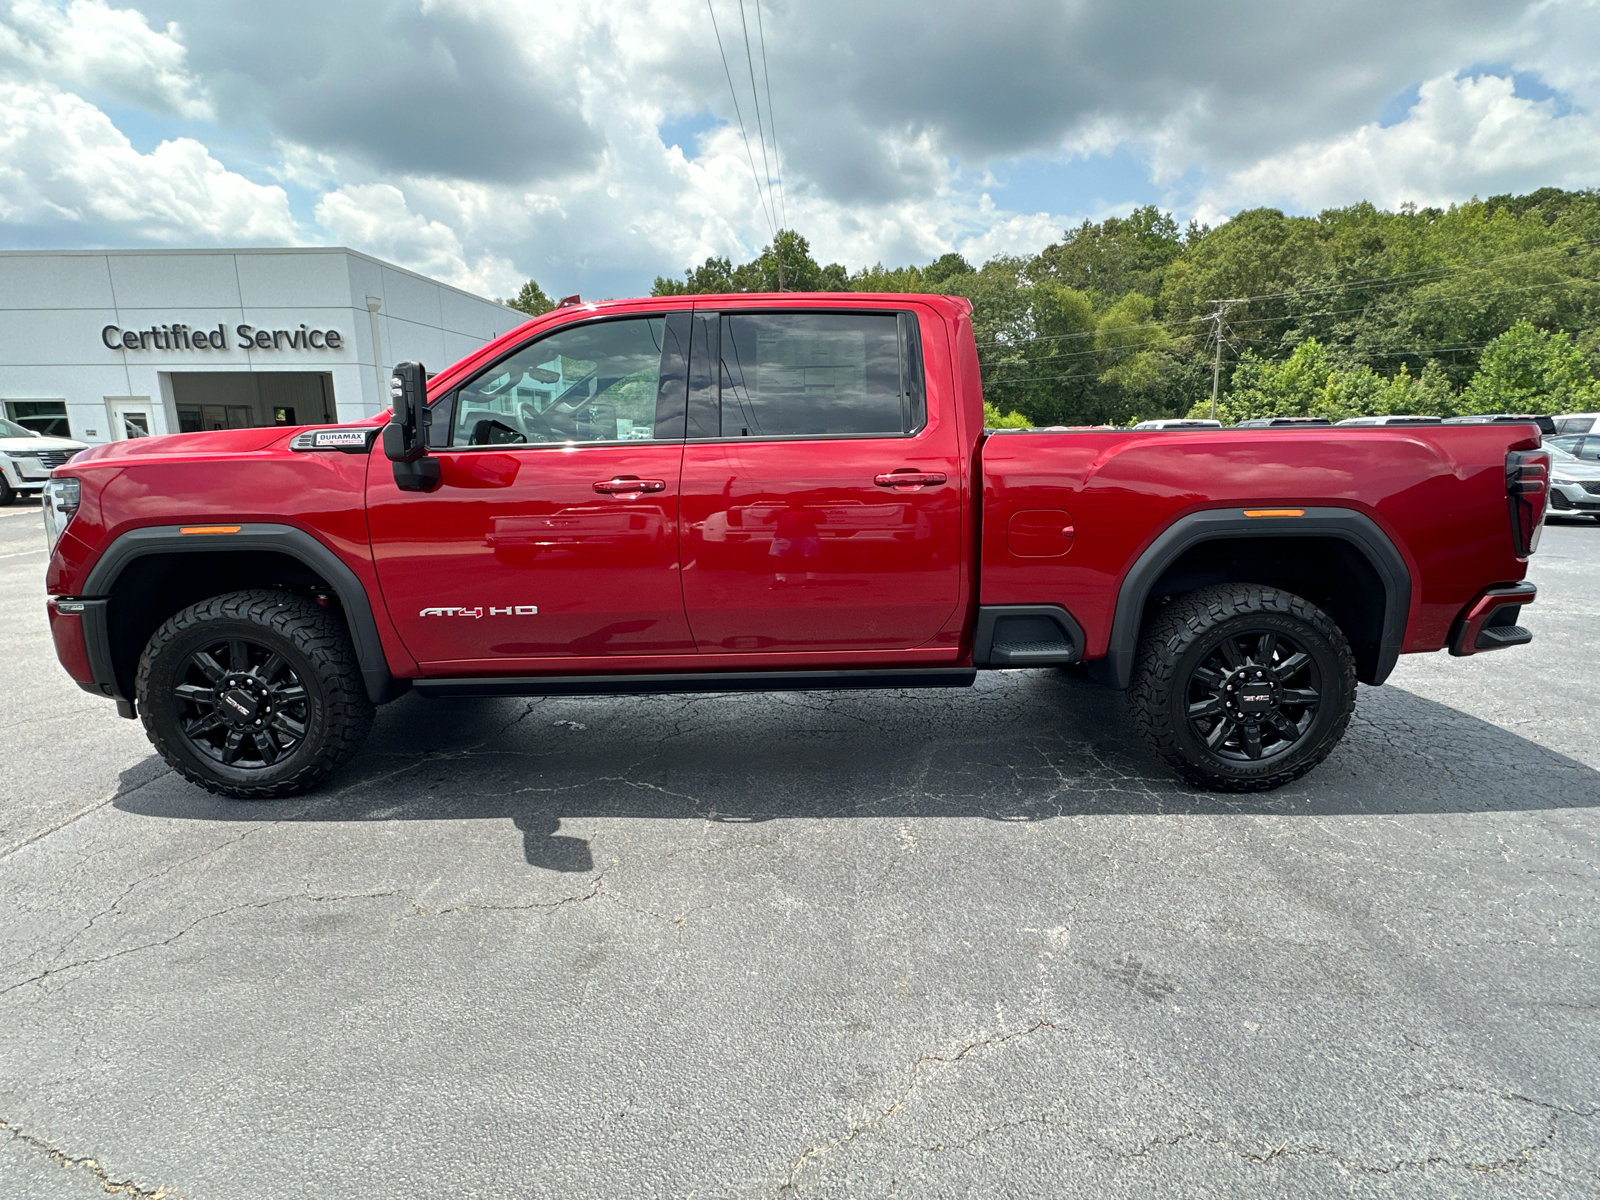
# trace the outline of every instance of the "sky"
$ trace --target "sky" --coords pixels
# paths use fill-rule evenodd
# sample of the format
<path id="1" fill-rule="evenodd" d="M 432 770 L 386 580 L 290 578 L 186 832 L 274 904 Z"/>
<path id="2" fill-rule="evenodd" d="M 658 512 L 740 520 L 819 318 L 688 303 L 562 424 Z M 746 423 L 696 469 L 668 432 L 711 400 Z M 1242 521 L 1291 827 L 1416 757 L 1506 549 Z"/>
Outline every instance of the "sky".
<path id="1" fill-rule="evenodd" d="M 1149 0 L 870 0 L 175 0 L 0 0 L 0 249 L 346 245 L 486 296 L 511 296 L 531 276 L 551 295 L 631 296 L 713 254 L 746 261 L 782 226 L 802 232 L 820 262 L 922 264 L 954 249 L 976 264 L 998 253 L 1034 253 L 1074 226 L 1148 204 L 1212 225 L 1260 205 L 1300 214 L 1353 203 L 1439 205 L 1544 186 L 1600 187 L 1600 0 L 1221 0 L 1209 5 Z"/>

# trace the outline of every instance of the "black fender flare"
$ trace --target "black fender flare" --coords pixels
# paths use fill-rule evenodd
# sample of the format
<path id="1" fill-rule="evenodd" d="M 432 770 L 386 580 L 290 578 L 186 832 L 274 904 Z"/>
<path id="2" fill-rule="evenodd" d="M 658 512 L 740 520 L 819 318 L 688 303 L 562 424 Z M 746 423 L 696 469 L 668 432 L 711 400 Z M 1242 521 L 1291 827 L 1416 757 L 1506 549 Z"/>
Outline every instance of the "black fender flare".
<path id="1" fill-rule="evenodd" d="M 1102 683 L 1123 690 L 1130 684 L 1145 603 L 1155 582 L 1185 551 L 1202 542 L 1254 537 L 1335 537 L 1353 545 L 1374 569 L 1385 588 L 1382 632 L 1372 684 L 1380 684 L 1389 676 L 1399 657 L 1409 618 L 1413 579 L 1405 560 L 1390 538 L 1369 516 L 1352 509 L 1337 507 L 1307 507 L 1299 517 L 1246 517 L 1240 508 L 1204 510 L 1178 519 L 1165 529 L 1135 561 L 1120 585 L 1106 657 L 1090 664 L 1092 674 Z"/>
<path id="2" fill-rule="evenodd" d="M 178 525 L 142 527 L 120 535 L 102 554 L 85 580 L 83 599 L 90 601 L 108 599 L 121 573 L 135 560 L 155 554 L 239 551 L 275 552 L 296 560 L 326 580 L 340 600 L 369 697 L 376 704 L 384 703 L 405 691 L 410 681 L 395 679 L 388 666 L 367 592 L 358 577 L 332 550 L 308 532 L 285 524 L 241 524 L 235 533 L 184 534 Z M 91 665 L 102 663 L 109 672 L 112 657 L 106 621 L 102 619 L 84 622 Z M 96 683 L 112 685 L 99 689 L 122 700 L 114 675 L 103 681 L 96 666 Z"/>

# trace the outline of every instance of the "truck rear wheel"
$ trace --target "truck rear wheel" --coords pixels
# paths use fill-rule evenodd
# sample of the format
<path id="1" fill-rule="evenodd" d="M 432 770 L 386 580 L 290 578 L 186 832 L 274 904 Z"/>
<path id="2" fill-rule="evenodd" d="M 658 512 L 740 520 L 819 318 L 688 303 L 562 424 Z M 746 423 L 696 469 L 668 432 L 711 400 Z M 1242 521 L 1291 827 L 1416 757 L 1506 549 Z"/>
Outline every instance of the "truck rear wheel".
<path id="1" fill-rule="evenodd" d="M 1326 613 L 1301 597 L 1260 585 L 1232 584 L 1202 589 L 1175 599 L 1151 622 L 1142 637 L 1129 699 L 1134 722 L 1151 745 L 1183 779 L 1210 790 L 1239 792 L 1271 790 L 1301 777 L 1325 759 L 1344 734 L 1354 709 L 1356 678 L 1354 658 L 1345 635 Z"/>
<path id="2" fill-rule="evenodd" d="M 137 676 L 137 698 L 148 737 L 163 758 L 185 778 L 215 793 L 243 800 L 296 796 L 314 787 L 355 754 L 370 731 L 374 710 L 365 690 L 355 653 L 344 625 L 332 612 L 310 599 L 279 591 L 251 590 L 217 596 L 180 611 L 157 630 L 142 653 Z"/>

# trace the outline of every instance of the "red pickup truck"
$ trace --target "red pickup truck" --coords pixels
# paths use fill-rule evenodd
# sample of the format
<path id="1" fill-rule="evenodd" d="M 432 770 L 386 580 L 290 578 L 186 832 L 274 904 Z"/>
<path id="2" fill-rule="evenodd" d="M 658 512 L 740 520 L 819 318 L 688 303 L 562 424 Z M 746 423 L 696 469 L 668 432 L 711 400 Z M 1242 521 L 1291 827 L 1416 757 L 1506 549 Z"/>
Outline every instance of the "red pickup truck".
<path id="1" fill-rule="evenodd" d="M 1265 790 L 1298 778 L 1326 757 L 1348 726 L 1358 682 L 1382 684 L 1403 652 L 1475 653 L 1530 641 L 1516 618 L 1536 592 L 1523 578 L 1542 526 L 1550 466 L 1537 429 L 1523 423 L 1313 428 L 986 431 L 969 304 L 943 296 L 781 294 L 635 300 L 563 307 L 504 336 L 430 379 L 416 363 L 395 368 L 393 413 L 348 426 L 206 432 L 100 445 L 55 471 L 47 493 L 49 619 L 61 664 L 88 691 L 115 699 L 179 773 L 214 792 L 247 799 L 304 792 L 356 753 L 379 705 L 410 689 L 433 697 L 969 686 L 978 670 L 1072 666 L 1127 694 L 1134 722 L 1183 779 L 1214 790 Z"/>

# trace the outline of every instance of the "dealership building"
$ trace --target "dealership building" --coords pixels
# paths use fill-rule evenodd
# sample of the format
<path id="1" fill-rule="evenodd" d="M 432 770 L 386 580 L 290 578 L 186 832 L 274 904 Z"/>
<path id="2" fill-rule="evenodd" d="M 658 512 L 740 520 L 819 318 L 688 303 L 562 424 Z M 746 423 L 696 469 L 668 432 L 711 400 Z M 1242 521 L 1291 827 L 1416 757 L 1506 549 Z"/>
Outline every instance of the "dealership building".
<path id="1" fill-rule="evenodd" d="M 394 362 L 412 360 L 436 371 L 528 319 L 517 311 L 346 248 L 77 251 L 0 252 L 0 415 L 38 431 L 91 443 L 170 432 L 347 421 L 374 415 L 389 406 L 388 372 Z"/>

